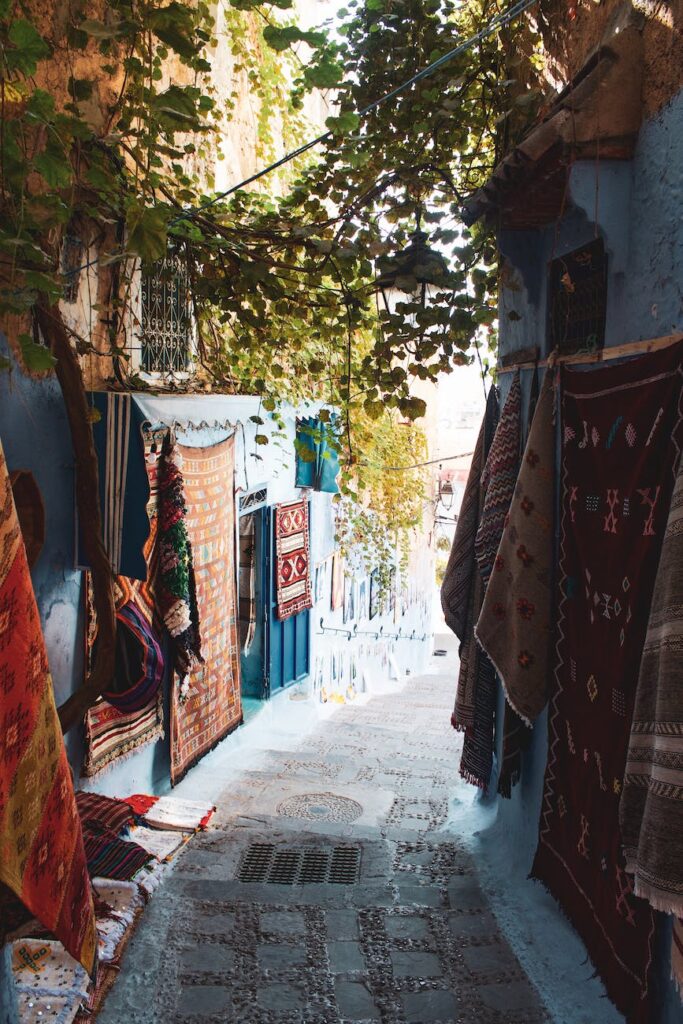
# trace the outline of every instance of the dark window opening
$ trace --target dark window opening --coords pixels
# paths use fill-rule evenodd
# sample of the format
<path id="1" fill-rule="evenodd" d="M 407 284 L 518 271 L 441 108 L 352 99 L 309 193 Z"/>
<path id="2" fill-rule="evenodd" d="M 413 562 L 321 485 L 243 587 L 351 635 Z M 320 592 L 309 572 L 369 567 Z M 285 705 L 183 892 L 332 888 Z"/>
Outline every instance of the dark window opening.
<path id="1" fill-rule="evenodd" d="M 156 263 L 151 273 L 143 274 L 141 284 L 141 367 L 143 371 L 153 373 L 187 372 L 191 366 L 191 324 L 188 275 L 186 267 L 177 258 L 167 258 Z"/>
<path id="2" fill-rule="evenodd" d="M 581 351 L 594 351 L 604 348 L 606 315 L 607 283 L 607 257 L 603 240 L 599 238 L 565 256 L 551 261 L 549 269 L 549 350 L 557 349 L 560 354 L 571 354 Z"/>
<path id="3" fill-rule="evenodd" d="M 67 233 L 64 237 L 62 245 L 61 262 L 61 271 L 64 276 L 63 297 L 66 302 L 75 303 L 77 299 L 80 285 L 81 273 L 85 259 L 85 246 L 80 238 L 72 234 Z"/>

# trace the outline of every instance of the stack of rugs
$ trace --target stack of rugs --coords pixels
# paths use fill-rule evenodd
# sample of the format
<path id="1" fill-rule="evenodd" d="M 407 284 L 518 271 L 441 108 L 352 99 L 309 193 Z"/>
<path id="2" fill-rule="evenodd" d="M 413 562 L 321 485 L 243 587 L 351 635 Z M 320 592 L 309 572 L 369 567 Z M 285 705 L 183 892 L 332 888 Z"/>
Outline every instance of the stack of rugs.
<path id="1" fill-rule="evenodd" d="M 21 1022 L 45 1018 L 57 1024 L 84 1022 L 98 1011 L 119 970 L 120 958 L 146 904 L 161 880 L 169 861 L 196 832 L 207 828 L 216 807 L 211 803 L 136 794 L 125 799 L 116 799 L 80 790 L 75 797 L 82 826 L 87 864 L 93 887 L 98 943 L 98 969 L 95 983 L 59 942 L 48 939 L 38 922 L 31 920 L 16 932 L 12 946 L 12 964 Z"/>

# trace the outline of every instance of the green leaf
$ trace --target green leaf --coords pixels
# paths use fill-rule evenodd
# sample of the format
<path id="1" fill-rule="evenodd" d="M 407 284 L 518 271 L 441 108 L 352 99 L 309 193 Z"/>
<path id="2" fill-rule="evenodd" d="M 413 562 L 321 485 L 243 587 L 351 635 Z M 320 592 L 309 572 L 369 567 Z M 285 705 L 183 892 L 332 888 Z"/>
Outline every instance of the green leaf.
<path id="1" fill-rule="evenodd" d="M 146 21 L 151 31 L 164 43 L 183 57 L 189 58 L 195 55 L 201 48 L 201 44 L 195 40 L 193 18 L 191 9 L 173 0 L 165 7 L 150 11 L 146 16 Z"/>
<path id="2" fill-rule="evenodd" d="M 29 98 L 26 105 L 26 114 L 43 121 L 51 119 L 55 111 L 55 107 L 54 100 L 51 94 L 44 90 L 40 89 L 35 89 Z"/>
<path id="3" fill-rule="evenodd" d="M 50 352 L 45 346 L 35 343 L 31 335 L 25 334 L 18 335 L 18 341 L 23 362 L 27 369 L 31 372 L 44 372 L 52 369 L 56 361 Z"/>
<path id="4" fill-rule="evenodd" d="M 326 38 L 325 33 L 313 31 L 303 31 L 296 26 L 284 26 L 268 25 L 263 31 L 263 37 L 266 43 L 273 49 L 277 51 L 285 51 L 297 42 L 304 42 L 314 48 L 324 45 Z"/>
<path id="5" fill-rule="evenodd" d="M 88 79 L 77 79 L 70 76 L 68 83 L 68 89 L 71 96 L 76 102 L 85 101 L 91 98 L 93 91 L 93 81 Z"/>
<path id="6" fill-rule="evenodd" d="M 166 255 L 168 222 L 170 218 L 170 212 L 168 208 L 161 206 L 142 208 L 135 208 L 129 213 L 128 226 L 128 246 L 146 262 L 152 262 L 162 258 Z"/>
<path id="7" fill-rule="evenodd" d="M 60 298 L 62 289 L 60 285 L 56 282 L 54 278 L 46 274 L 36 271 L 27 271 L 24 276 L 25 283 L 27 287 L 43 292 L 55 299 Z"/>
<path id="8" fill-rule="evenodd" d="M 65 188 L 71 183 L 73 171 L 70 161 L 61 145 L 51 136 L 44 151 L 36 156 L 33 162 L 35 168 L 51 188 Z"/>
<path id="9" fill-rule="evenodd" d="M 47 42 L 30 22 L 24 19 L 16 19 L 9 28 L 8 37 L 15 49 L 5 51 L 4 58 L 9 68 L 17 70 L 28 76 L 35 74 L 38 62 L 50 56 L 52 50 Z"/>
<path id="10" fill-rule="evenodd" d="M 197 90 L 191 87 L 181 87 L 173 85 L 162 93 L 154 97 L 151 106 L 158 119 L 171 130 L 188 131 L 198 125 L 198 117 L 196 103 Z"/>
<path id="11" fill-rule="evenodd" d="M 265 445 L 269 443 L 269 439 L 267 435 L 261 434 L 260 433 L 255 435 L 255 443 L 258 445 Z"/>
<path id="12" fill-rule="evenodd" d="M 360 121 L 359 116 L 353 112 L 347 111 L 336 117 L 331 117 L 327 119 L 325 123 L 329 130 L 336 135 L 348 134 L 358 128 Z"/>
<path id="13" fill-rule="evenodd" d="M 344 74 L 342 65 L 328 59 L 325 59 L 318 63 L 309 65 L 304 69 L 304 79 L 309 88 L 316 88 L 325 89 L 334 87 L 342 81 Z"/>

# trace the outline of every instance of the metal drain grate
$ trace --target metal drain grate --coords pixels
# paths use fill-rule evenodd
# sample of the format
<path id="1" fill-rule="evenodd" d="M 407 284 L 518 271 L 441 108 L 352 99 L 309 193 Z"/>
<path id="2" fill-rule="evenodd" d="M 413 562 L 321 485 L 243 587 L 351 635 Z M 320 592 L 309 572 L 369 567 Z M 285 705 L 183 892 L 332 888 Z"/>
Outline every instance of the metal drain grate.
<path id="1" fill-rule="evenodd" d="M 271 844 L 252 844 L 243 855 L 237 875 L 238 881 L 294 885 L 299 884 L 328 884 L 351 885 L 358 881 L 360 864 L 360 848 L 341 845 L 333 848 L 307 847 L 278 848 Z"/>

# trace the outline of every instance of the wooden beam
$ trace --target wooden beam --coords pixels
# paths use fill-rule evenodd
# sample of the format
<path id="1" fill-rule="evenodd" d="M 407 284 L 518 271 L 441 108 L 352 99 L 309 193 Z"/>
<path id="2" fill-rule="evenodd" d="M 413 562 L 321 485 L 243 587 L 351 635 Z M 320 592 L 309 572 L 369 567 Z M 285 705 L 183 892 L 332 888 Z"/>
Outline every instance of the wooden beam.
<path id="1" fill-rule="evenodd" d="M 590 353 L 584 353 L 580 352 L 566 355 L 557 355 L 538 361 L 520 361 L 513 363 L 506 362 L 496 368 L 499 374 L 512 372 L 518 369 L 530 369 L 547 366 L 550 362 L 552 366 L 560 363 L 571 364 L 589 364 L 606 362 L 627 356 L 643 354 L 663 349 L 683 340 L 683 332 L 650 339 L 631 342 L 606 348 Z M 527 355 L 528 349 L 520 351 L 521 356 Z"/>

